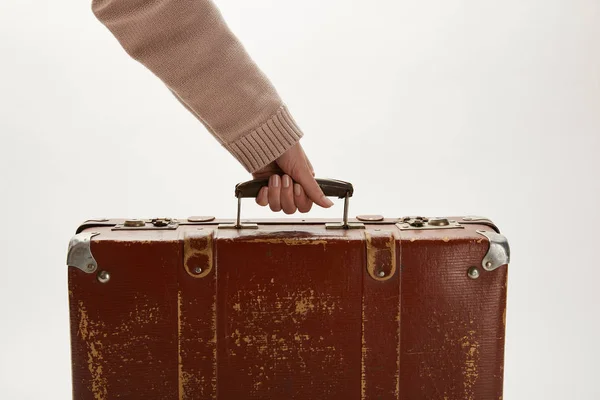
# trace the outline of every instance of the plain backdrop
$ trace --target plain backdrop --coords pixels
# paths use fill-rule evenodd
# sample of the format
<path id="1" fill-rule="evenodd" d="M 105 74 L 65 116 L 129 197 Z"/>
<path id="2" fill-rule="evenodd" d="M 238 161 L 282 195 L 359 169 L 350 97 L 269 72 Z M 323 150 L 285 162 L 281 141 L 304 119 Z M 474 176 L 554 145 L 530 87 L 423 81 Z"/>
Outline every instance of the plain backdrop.
<path id="1" fill-rule="evenodd" d="M 484 215 L 493 219 L 509 239 L 512 250 L 509 281 L 504 400 L 600 399 L 598 380 L 600 352 L 598 231 L 600 192 L 600 6 L 599 0 L 427 0 L 423 1 L 275 0 L 216 0 L 226 19 L 255 60 L 272 80 L 306 135 L 302 142 L 319 176 L 349 180 L 356 186 L 350 214 L 417 215 Z M 0 399 L 66 399 L 71 397 L 71 383 L 66 254 L 68 242 L 80 221 L 96 217 L 140 217 L 206 215 L 232 218 L 235 211 L 233 184 L 250 178 L 242 168 L 173 97 L 155 76 L 130 58 L 90 11 L 90 0 L 66 0 L 55 2 L 3 0 L 0 4 L 0 363 Z M 248 200 L 243 209 L 246 218 L 272 215 Z M 311 217 L 341 217 L 339 201 L 334 209 L 311 211 Z"/>

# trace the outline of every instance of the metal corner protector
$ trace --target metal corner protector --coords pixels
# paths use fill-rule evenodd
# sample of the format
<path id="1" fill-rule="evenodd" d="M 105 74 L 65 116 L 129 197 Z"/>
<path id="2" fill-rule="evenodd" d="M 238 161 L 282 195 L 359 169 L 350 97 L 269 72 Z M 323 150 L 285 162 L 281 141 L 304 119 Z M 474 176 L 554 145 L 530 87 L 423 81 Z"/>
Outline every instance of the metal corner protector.
<path id="1" fill-rule="evenodd" d="M 509 264 L 510 260 L 510 249 L 507 238 L 504 235 L 494 232 L 482 230 L 477 230 L 477 233 L 483 235 L 488 239 L 490 246 L 485 256 L 482 261 L 482 267 L 487 271 L 492 271 L 500 267 L 500 266 Z"/>
<path id="2" fill-rule="evenodd" d="M 68 249 L 67 260 L 67 266 L 77 268 L 87 273 L 93 273 L 97 268 L 97 263 L 91 252 L 91 238 L 99 234 L 99 232 L 83 232 L 77 234 L 70 240 Z"/>

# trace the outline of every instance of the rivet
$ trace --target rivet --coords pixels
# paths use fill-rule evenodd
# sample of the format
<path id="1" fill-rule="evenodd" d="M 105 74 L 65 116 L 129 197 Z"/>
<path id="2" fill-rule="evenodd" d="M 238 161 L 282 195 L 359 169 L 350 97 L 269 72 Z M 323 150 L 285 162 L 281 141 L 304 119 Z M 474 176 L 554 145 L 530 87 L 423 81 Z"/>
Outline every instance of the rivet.
<path id="1" fill-rule="evenodd" d="M 202 268 L 200 267 L 195 267 L 194 270 L 195 273 L 198 274 L 202 273 Z"/>
<path id="2" fill-rule="evenodd" d="M 382 270 L 377 273 L 378 277 L 385 277 L 385 271 Z"/>
<path id="3" fill-rule="evenodd" d="M 469 278 L 474 279 L 475 279 L 479 278 L 480 274 L 478 269 L 475 267 L 471 267 L 470 269 L 469 267 L 468 274 L 467 272 Z"/>
<path id="4" fill-rule="evenodd" d="M 485 266 L 489 268 L 492 266 L 492 262 L 491 261 L 487 261 L 489 262 L 486 262 Z"/>
<path id="5" fill-rule="evenodd" d="M 95 265 L 93 264 L 88 264 L 87 267 L 88 271 L 94 271 L 95 267 Z"/>
<path id="6" fill-rule="evenodd" d="M 97 276 L 98 281 L 102 283 L 105 283 L 109 281 L 110 279 L 110 274 L 106 271 L 100 271 Z"/>

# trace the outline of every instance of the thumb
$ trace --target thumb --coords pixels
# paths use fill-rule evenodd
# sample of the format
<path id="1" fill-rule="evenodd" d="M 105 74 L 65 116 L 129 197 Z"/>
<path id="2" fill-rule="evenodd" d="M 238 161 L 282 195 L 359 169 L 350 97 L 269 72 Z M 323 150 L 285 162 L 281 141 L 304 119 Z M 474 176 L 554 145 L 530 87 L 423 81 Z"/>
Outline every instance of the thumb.
<path id="1" fill-rule="evenodd" d="M 318 205 L 324 208 L 330 208 L 334 203 L 328 198 L 324 194 L 314 177 L 313 174 L 306 161 L 297 166 L 291 175 L 293 180 L 300 184 L 308 198 Z"/>

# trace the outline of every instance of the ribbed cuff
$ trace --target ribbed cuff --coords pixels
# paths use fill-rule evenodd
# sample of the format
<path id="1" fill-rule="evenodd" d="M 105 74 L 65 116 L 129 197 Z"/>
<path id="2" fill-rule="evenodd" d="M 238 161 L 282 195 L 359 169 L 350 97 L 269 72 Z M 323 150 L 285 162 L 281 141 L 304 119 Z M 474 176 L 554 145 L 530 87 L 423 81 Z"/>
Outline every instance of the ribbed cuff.
<path id="1" fill-rule="evenodd" d="M 225 146 L 238 160 L 251 173 L 265 166 L 275 160 L 291 147 L 296 144 L 303 134 L 289 113 L 285 105 L 284 105 L 262 125 L 244 136 Z"/>

